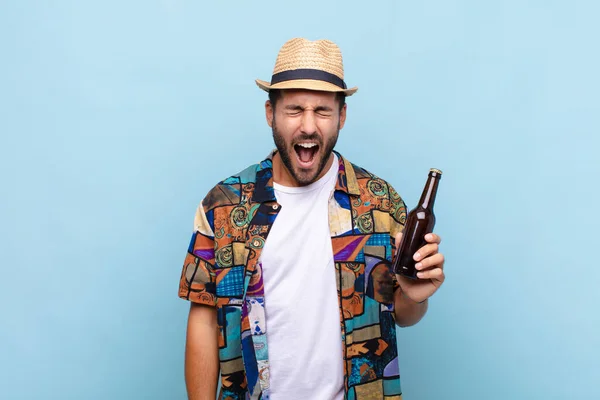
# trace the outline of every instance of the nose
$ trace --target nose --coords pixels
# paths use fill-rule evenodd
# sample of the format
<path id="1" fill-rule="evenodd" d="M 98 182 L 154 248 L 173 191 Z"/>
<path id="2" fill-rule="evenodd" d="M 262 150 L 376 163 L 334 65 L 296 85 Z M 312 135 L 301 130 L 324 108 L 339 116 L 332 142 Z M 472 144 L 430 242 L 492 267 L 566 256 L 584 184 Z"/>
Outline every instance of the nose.
<path id="1" fill-rule="evenodd" d="M 311 134 L 316 133 L 317 128 L 316 127 L 316 119 L 313 111 L 311 110 L 305 110 L 302 116 L 302 120 L 301 131 L 306 134 Z"/>

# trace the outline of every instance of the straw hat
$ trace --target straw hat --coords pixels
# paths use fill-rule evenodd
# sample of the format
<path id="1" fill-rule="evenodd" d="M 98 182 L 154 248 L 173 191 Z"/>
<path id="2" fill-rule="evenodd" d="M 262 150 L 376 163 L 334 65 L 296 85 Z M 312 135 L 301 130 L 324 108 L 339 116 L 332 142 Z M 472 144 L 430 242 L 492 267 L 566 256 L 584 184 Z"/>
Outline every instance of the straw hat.
<path id="1" fill-rule="evenodd" d="M 344 80 L 343 62 L 341 51 L 336 44 L 328 40 L 320 40 L 312 41 L 302 38 L 295 38 L 286 42 L 280 49 L 275 65 L 270 83 L 256 79 L 256 83 L 259 87 L 267 92 L 271 89 L 303 89 L 334 92 L 343 92 L 349 97 L 359 89 L 356 87 L 348 89 Z"/>

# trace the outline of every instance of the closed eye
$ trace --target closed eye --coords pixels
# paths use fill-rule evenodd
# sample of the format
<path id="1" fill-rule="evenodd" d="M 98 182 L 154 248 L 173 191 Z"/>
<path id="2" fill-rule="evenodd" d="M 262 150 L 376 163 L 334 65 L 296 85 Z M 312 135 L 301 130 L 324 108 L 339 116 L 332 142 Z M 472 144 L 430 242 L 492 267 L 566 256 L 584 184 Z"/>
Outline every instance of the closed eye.
<path id="1" fill-rule="evenodd" d="M 285 107 L 286 113 L 288 115 L 293 116 L 301 114 L 303 111 L 302 107 L 301 107 L 297 105 L 289 105 Z"/>
<path id="2" fill-rule="evenodd" d="M 306 110 L 298 105 L 289 105 L 285 107 L 286 115 L 292 116 L 296 116 L 301 114 Z M 325 106 L 319 106 L 313 110 L 316 114 L 322 117 L 331 117 L 333 113 L 333 109 L 329 107 Z"/>
<path id="3" fill-rule="evenodd" d="M 332 115 L 333 111 L 330 107 L 322 106 L 315 108 L 315 112 L 321 116 L 328 117 Z"/>

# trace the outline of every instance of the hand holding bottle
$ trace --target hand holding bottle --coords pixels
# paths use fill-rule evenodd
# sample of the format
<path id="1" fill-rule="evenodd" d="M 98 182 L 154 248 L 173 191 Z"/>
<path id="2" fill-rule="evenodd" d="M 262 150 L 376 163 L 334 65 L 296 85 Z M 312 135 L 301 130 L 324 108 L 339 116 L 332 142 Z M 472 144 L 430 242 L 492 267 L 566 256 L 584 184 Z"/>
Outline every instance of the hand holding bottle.
<path id="1" fill-rule="evenodd" d="M 441 242 L 441 237 L 433 233 L 427 233 L 424 238 L 427 244 L 423 246 L 413 255 L 413 259 L 416 263 L 415 266 L 417 279 L 409 278 L 399 274 L 396 274 L 397 279 L 404 294 L 415 302 L 421 302 L 432 296 L 442 284 L 445 280 L 444 267 L 444 255 L 439 252 L 439 246 Z M 395 238 L 396 249 L 400 248 L 402 233 L 399 233 Z"/>
<path id="2" fill-rule="evenodd" d="M 414 301 L 421 302 L 430 297 L 440 286 L 444 280 L 444 274 L 443 270 L 444 258 L 439 251 L 440 237 L 432 232 L 436 221 L 434 206 L 438 187 L 442 173 L 439 169 L 431 168 L 419 202 L 416 207 L 409 212 L 402 232 L 395 237 L 397 253 L 393 261 L 392 269 L 396 275 L 402 289 L 407 296 Z"/>

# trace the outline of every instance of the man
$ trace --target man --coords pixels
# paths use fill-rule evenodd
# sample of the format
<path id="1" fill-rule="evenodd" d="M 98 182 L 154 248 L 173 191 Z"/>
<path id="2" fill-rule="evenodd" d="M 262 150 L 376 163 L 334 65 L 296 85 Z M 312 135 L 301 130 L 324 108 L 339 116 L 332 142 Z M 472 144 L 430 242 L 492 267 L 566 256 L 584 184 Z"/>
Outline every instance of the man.
<path id="1" fill-rule="evenodd" d="M 197 209 L 193 234 L 180 279 L 179 296 L 191 302 L 187 331 L 185 375 L 189 399 L 215 399 L 220 371 L 220 399 L 402 399 L 401 394 L 395 326 L 409 326 L 418 322 L 427 311 L 427 300 L 444 281 L 443 256 L 437 251 L 441 239 L 433 233 L 425 237 L 428 242 L 414 257 L 419 260 L 420 281 L 393 275 L 390 263 L 400 240 L 407 206 L 389 183 L 352 163 L 333 150 L 346 118 L 347 106 L 344 98 L 355 93 L 357 88 L 348 89 L 344 81 L 341 51 L 333 42 L 292 39 L 281 47 L 270 83 L 257 80 L 257 85 L 270 94 L 265 106 L 267 123 L 272 129 L 276 149 L 263 161 L 225 179 L 209 191 Z"/>

